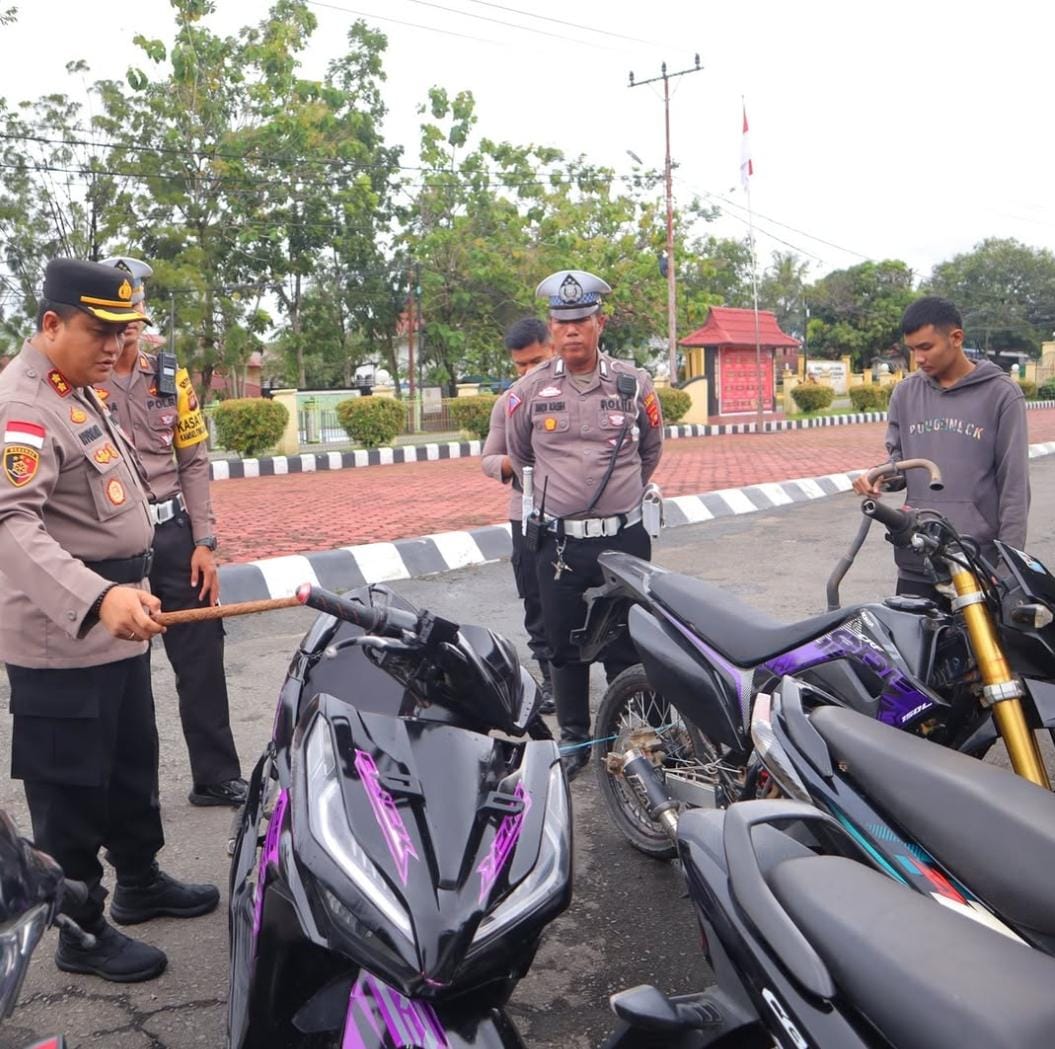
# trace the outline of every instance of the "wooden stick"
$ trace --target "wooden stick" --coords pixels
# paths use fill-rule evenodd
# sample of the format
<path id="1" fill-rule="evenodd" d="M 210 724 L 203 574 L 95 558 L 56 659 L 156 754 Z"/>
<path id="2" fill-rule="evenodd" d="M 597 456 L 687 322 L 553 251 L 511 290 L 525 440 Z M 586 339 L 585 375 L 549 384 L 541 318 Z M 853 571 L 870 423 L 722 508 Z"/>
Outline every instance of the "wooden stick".
<path id="1" fill-rule="evenodd" d="M 159 613 L 153 620 L 161 625 L 168 626 L 191 622 L 251 614 L 284 608 L 300 606 L 301 603 L 296 596 L 282 598 L 244 602 L 225 605 L 218 605 L 200 608 Z"/>

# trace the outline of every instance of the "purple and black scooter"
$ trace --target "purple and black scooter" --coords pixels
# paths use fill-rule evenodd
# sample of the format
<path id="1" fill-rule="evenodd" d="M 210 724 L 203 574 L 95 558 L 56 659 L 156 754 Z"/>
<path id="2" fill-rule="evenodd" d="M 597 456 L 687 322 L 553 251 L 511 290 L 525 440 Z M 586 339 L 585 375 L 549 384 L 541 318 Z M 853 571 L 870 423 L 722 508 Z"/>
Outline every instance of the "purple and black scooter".
<path id="1" fill-rule="evenodd" d="M 322 613 L 299 643 L 280 694 L 272 740 L 255 768 L 234 844 L 230 891 L 231 956 L 228 1036 L 230 1049 L 289 1047 L 467 1049 L 521 1049 L 523 1044 L 504 1008 L 517 982 L 528 971 L 545 925 L 568 906 L 571 896 L 571 827 L 568 790 L 555 742 L 525 738 L 542 697 L 509 642 L 481 627 L 457 625 L 407 605 L 384 587 L 364 588 L 342 597 L 305 585 L 297 596 Z"/>

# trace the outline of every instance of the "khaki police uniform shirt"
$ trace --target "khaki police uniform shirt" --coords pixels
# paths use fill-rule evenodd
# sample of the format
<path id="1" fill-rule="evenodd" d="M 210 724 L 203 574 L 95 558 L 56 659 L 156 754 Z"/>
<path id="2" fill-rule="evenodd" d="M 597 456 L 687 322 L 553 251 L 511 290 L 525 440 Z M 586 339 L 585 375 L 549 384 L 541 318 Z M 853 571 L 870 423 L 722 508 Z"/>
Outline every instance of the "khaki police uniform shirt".
<path id="1" fill-rule="evenodd" d="M 506 434 L 507 409 L 510 390 L 506 390 L 498 398 L 492 410 L 487 437 L 482 450 L 482 469 L 485 474 L 502 483 L 510 485 L 509 521 L 521 521 L 523 517 L 523 497 L 521 483 L 515 474 L 510 478 L 502 478 L 502 463 L 508 453 Z"/>
<path id="2" fill-rule="evenodd" d="M 133 557 L 151 549 L 154 528 L 147 508 L 148 492 L 134 462 L 134 454 L 92 391 L 72 387 L 44 354 L 28 343 L 0 375 L 0 430 L 4 435 L 0 484 L 0 660 L 29 668 L 65 668 L 94 666 L 145 654 L 148 644 L 113 638 L 98 621 L 85 631 L 85 617 L 109 582 L 82 563 Z"/>
<path id="3" fill-rule="evenodd" d="M 211 507 L 207 431 L 194 389 L 186 369 L 179 369 L 176 376 L 177 394 L 161 395 L 156 385 L 157 357 L 141 352 L 131 373 L 126 376 L 114 375 L 101 387 L 108 407 L 115 411 L 123 429 L 131 437 L 146 472 L 154 498 L 162 503 L 182 493 L 187 508 L 194 541 L 213 535 L 215 518 Z"/>
<path id="4" fill-rule="evenodd" d="M 647 372 L 599 352 L 598 368 L 588 387 L 579 390 L 566 372 L 563 360 L 558 357 L 539 365 L 516 383 L 509 393 L 506 409 L 506 446 L 518 476 L 526 465 L 534 466 L 534 507 L 540 509 L 544 491 L 546 516 L 575 518 L 623 515 L 640 506 L 644 488 L 657 466 L 662 451 L 663 429 L 660 405 Z M 603 481 L 621 430 L 629 421 L 630 427 L 619 452 L 615 467 L 600 500 L 589 514 L 584 513 Z M 620 373 L 633 375 L 638 381 L 638 398 L 622 398 L 616 389 L 616 379 Z"/>

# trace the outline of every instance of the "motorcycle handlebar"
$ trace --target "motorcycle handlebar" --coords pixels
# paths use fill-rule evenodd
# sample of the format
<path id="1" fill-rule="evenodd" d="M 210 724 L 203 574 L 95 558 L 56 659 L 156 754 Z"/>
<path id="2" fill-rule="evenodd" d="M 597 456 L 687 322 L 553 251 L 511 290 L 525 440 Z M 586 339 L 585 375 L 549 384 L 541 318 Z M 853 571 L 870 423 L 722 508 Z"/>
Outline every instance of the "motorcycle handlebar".
<path id="1" fill-rule="evenodd" d="M 915 518 L 913 514 L 873 499 L 866 499 L 862 504 L 861 510 L 864 515 L 880 522 L 890 533 L 895 535 L 902 534 L 912 529 L 915 524 Z"/>
<path id="2" fill-rule="evenodd" d="M 933 491 L 940 491 L 944 487 L 940 468 L 931 460 L 920 458 L 916 458 L 884 463 L 867 471 L 866 478 L 870 485 L 885 477 L 913 469 L 924 469 L 930 474 L 929 488 Z"/>
<path id="3" fill-rule="evenodd" d="M 395 608 L 376 608 L 352 601 L 325 589 L 305 582 L 296 590 L 296 597 L 300 603 L 360 627 L 367 633 L 381 635 L 398 636 L 405 631 L 416 632 L 420 621 L 417 615 Z"/>

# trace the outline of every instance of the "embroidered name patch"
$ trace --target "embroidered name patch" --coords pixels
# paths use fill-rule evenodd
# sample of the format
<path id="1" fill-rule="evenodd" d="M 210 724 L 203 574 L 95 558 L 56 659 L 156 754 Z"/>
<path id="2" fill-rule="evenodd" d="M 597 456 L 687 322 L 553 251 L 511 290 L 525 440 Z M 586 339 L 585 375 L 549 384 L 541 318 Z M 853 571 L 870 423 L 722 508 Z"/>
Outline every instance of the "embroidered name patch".
<path id="1" fill-rule="evenodd" d="M 89 445 L 103 436 L 102 431 L 98 424 L 92 424 L 84 430 L 78 433 L 78 437 L 85 446 Z"/>
<path id="2" fill-rule="evenodd" d="M 543 414 L 550 412 L 564 411 L 566 407 L 566 402 L 562 401 L 552 401 L 548 402 L 535 403 L 533 406 L 533 412 L 536 414 Z"/>

